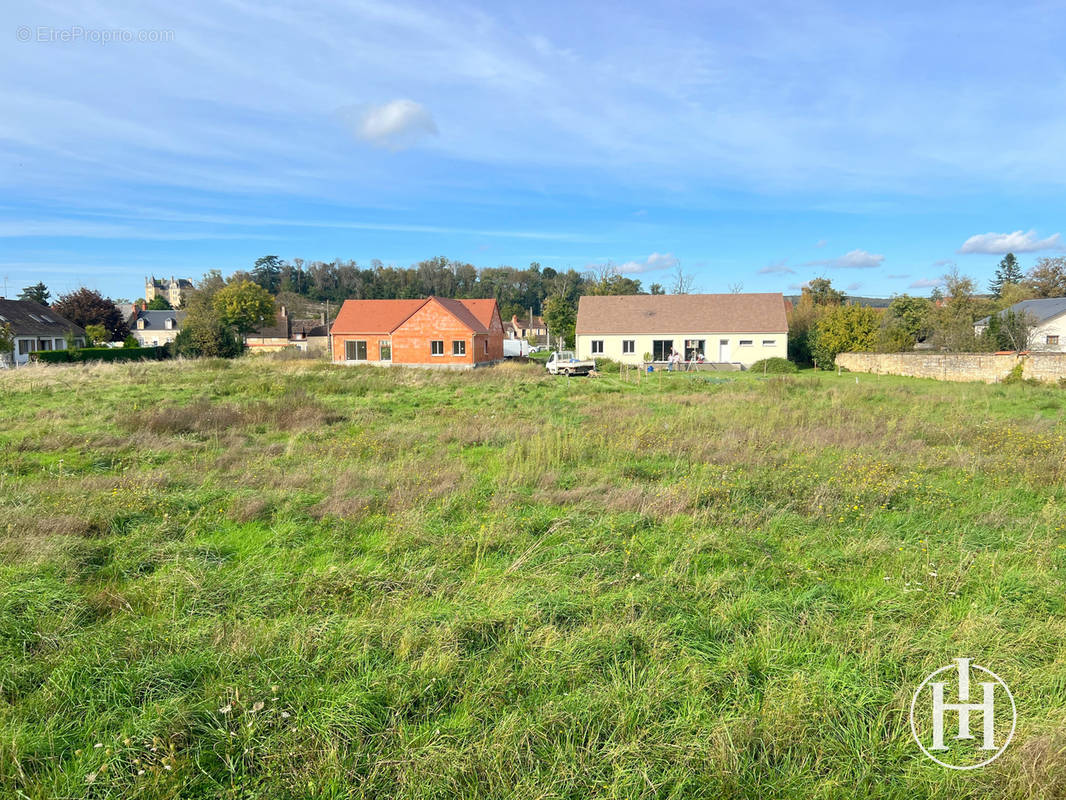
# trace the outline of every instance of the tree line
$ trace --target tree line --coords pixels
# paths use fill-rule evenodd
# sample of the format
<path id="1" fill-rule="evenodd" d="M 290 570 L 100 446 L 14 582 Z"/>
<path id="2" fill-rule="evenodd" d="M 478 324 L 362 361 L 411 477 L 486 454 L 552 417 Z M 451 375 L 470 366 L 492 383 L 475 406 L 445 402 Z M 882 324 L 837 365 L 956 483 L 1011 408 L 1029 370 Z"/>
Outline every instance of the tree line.
<path id="1" fill-rule="evenodd" d="M 1013 253 L 1008 253 L 998 265 L 987 294 L 978 294 L 976 281 L 952 267 L 928 299 L 905 294 L 894 297 L 886 310 L 848 303 L 844 293 L 833 288 L 830 280 L 823 278 L 812 280 L 789 311 L 789 358 L 798 363 L 811 363 L 826 369 L 832 368 L 838 352 L 907 352 L 919 345 L 940 352 L 988 352 L 1026 349 L 1033 346 L 1030 335 L 1036 321 L 1028 314 L 1011 310 L 1011 306 L 1028 299 L 1066 297 L 1066 257 L 1041 257 L 1028 272 L 1023 273 Z M 989 322 L 979 334 L 975 329 L 975 323 L 987 316 Z"/>

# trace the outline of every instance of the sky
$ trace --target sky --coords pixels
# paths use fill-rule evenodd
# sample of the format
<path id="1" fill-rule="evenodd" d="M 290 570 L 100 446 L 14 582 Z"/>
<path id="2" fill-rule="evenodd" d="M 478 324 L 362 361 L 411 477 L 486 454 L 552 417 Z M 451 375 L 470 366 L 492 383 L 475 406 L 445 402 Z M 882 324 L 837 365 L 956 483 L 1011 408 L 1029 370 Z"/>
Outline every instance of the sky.
<path id="1" fill-rule="evenodd" d="M 815 276 L 860 295 L 927 294 L 952 263 L 983 285 L 1009 249 L 1027 270 L 1039 257 L 1066 253 L 1066 57 L 1066 10 L 1060 2 L 895 2 L 511 3 L 216 0 L 9 2 L 0 11 L 0 215 L 0 295 L 42 280 L 57 294 L 85 285 L 114 298 L 140 298 L 146 275 L 199 278 L 205 271 L 248 269 L 258 256 L 408 264 L 439 255 L 484 267 L 540 265 L 581 271 L 609 265 L 644 282 L 668 284 L 676 266 L 693 275 L 697 292 L 778 291 L 790 293 Z"/>

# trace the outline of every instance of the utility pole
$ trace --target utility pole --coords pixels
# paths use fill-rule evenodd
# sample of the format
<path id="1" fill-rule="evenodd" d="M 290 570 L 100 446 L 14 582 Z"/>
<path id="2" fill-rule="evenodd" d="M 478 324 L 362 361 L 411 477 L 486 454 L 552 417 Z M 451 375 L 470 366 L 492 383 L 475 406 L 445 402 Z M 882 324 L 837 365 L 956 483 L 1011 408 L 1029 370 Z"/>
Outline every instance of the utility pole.
<path id="1" fill-rule="evenodd" d="M 0 299 L 6 299 L 8 283 L 9 278 L 5 275 L 3 279 L 3 293 Z"/>

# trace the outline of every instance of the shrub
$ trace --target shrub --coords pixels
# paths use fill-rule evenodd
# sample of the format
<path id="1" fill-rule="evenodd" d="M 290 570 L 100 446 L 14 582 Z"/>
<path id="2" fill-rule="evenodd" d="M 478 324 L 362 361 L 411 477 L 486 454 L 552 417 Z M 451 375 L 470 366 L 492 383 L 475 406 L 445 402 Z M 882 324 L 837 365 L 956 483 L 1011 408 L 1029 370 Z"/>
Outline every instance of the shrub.
<path id="1" fill-rule="evenodd" d="M 748 369 L 753 372 L 768 374 L 789 374 L 798 372 L 798 366 L 792 362 L 784 358 L 776 357 L 772 357 L 754 362 Z"/>
<path id="2" fill-rule="evenodd" d="M 76 363 L 97 361 L 108 362 L 154 360 L 163 360 L 169 357 L 166 347 L 115 348 L 84 348 L 69 350 L 42 351 L 34 354 L 33 358 L 42 363 Z"/>
<path id="3" fill-rule="evenodd" d="M 595 361 L 597 372 L 601 374 L 619 374 L 621 369 L 620 363 L 611 359 L 605 358 L 596 358 Z"/>

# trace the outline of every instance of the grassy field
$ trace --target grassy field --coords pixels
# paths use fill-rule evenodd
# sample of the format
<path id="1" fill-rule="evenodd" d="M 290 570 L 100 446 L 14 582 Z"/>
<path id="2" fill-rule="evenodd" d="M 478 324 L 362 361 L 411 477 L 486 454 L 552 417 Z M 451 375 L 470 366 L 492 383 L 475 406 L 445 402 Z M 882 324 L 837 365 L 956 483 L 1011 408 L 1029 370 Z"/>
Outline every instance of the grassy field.
<path id="1" fill-rule="evenodd" d="M 452 374 L 248 359 L 242 361 L 42 368 L 0 374 L 0 798 L 484 798 L 1061 797 L 1066 793 L 1066 488 L 1066 392 L 1053 388 L 948 384 L 883 377 L 805 373 L 795 377 L 668 375 L 633 385 L 611 375 L 582 380 L 551 379 L 531 364 Z M 1020 716 L 1014 742 L 998 761 L 974 772 L 950 772 L 922 757 L 910 736 L 906 708 L 924 676 L 959 655 L 994 669 L 1013 688 Z"/>

